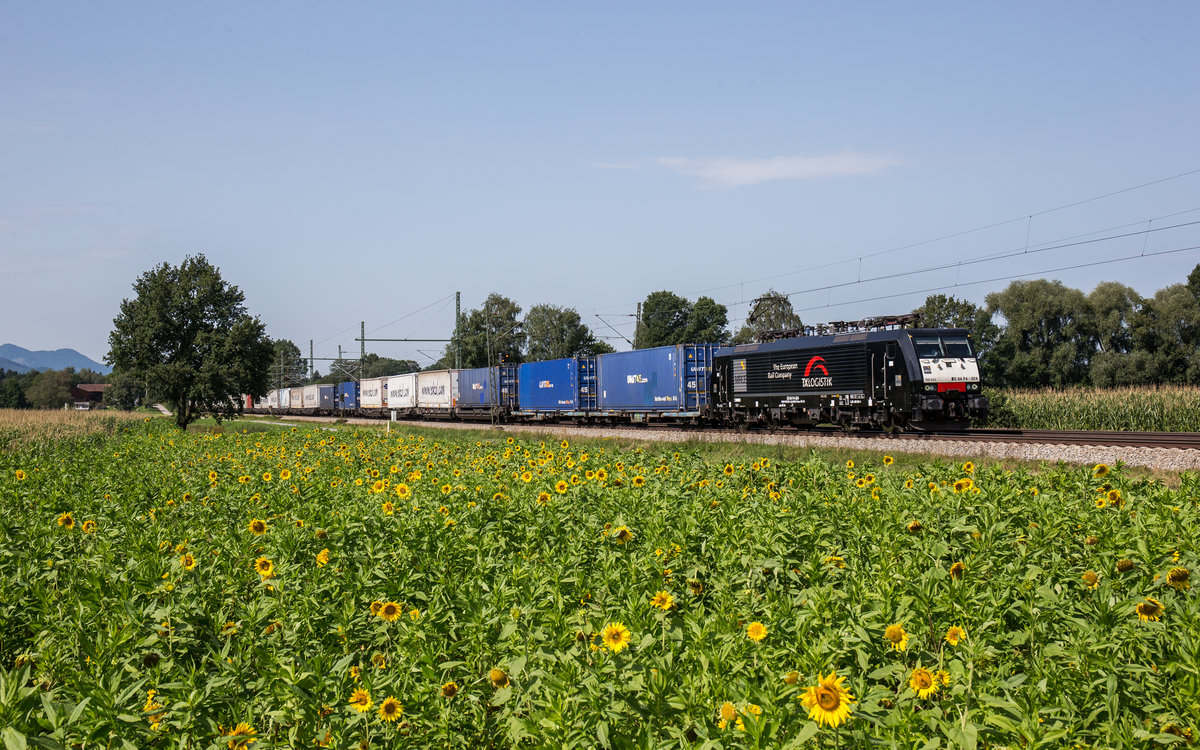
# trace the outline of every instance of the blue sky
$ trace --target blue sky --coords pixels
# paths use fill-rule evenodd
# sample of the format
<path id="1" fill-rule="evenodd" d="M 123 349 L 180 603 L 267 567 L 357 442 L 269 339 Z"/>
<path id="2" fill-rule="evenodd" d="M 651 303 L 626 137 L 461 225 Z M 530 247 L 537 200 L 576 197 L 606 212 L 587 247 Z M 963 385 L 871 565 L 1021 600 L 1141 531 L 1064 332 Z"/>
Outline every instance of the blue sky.
<path id="1" fill-rule="evenodd" d="M 660 288 L 725 302 L 736 328 L 753 298 L 769 288 L 789 293 L 807 323 L 909 311 L 935 289 L 978 302 L 1019 274 L 1055 278 L 1086 292 L 1104 280 L 1123 280 L 1145 295 L 1182 280 L 1200 260 L 1200 244 L 1200 226 L 1167 227 L 1200 220 L 1200 57 L 1193 46 L 1200 10 L 1195 2 L 927 3 L 390 3 L 61 3 L 5 3 L 0 15 L 0 340 L 31 348 L 71 347 L 99 360 L 120 302 L 143 271 L 202 251 L 243 293 L 272 336 L 316 343 L 317 357 L 355 350 L 360 320 L 375 337 L 448 337 L 456 290 L 469 310 L 495 290 L 527 308 L 540 302 L 574 307 L 598 333 L 612 335 L 597 313 L 631 338 L 635 304 Z M 370 350 L 429 363 L 439 344 L 373 344 Z M 1081 268 L 1067 268 L 1144 253 L 1148 257 Z M 1132 237 L 1045 248 L 1134 232 Z"/>

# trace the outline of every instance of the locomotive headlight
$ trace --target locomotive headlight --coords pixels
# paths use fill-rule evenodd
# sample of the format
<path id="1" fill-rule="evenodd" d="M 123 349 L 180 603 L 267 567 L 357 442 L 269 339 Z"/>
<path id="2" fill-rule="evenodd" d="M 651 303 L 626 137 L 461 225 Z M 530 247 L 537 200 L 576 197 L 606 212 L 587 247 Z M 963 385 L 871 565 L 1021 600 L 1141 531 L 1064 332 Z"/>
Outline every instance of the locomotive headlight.
<path id="1" fill-rule="evenodd" d="M 930 392 L 935 392 L 936 390 L 936 384 L 926 384 L 925 387 L 925 391 Z"/>

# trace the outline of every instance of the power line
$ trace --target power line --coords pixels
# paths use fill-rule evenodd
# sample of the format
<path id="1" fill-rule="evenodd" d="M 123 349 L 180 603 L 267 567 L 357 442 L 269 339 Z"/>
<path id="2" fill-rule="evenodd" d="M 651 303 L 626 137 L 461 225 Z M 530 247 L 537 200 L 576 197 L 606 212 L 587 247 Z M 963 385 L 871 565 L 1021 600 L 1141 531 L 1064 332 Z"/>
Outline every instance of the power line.
<path id="1" fill-rule="evenodd" d="M 913 290 L 887 295 L 876 295 L 861 299 L 800 308 L 795 312 L 804 312 L 888 299 L 939 292 L 945 292 L 947 288 L 953 288 L 985 284 L 1077 269 L 1104 265 L 1138 259 L 1175 254 L 1189 251 L 1200 250 L 1200 245 L 1186 247 L 1121 257 L 1072 265 L 1032 272 L 1001 276 L 967 282 L 957 283 L 949 287 L 945 285 L 919 290 Z"/>

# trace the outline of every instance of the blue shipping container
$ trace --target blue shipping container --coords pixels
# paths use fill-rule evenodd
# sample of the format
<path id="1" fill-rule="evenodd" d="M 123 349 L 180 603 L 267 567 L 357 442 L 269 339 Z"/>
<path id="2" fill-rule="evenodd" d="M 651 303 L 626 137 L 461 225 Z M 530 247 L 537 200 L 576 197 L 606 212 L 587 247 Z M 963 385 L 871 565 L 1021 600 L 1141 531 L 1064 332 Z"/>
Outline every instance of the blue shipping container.
<path id="1" fill-rule="evenodd" d="M 339 409 L 357 409 L 359 405 L 359 384 L 353 381 L 338 384 L 337 389 L 335 407 Z"/>
<path id="2" fill-rule="evenodd" d="M 457 371 L 459 400 L 458 405 L 460 409 L 487 409 L 494 405 L 506 409 L 515 410 L 518 402 L 517 379 L 518 375 L 518 365 L 508 364 L 489 368 L 480 368 Z"/>
<path id="3" fill-rule="evenodd" d="M 596 357 L 578 357 L 539 362 L 524 363 L 520 365 L 518 375 L 519 407 L 524 412 L 567 412 L 594 411 L 596 407 L 596 389 L 595 385 Z"/>
<path id="4" fill-rule="evenodd" d="M 709 403 L 712 356 L 716 346 L 709 344 L 683 344 L 677 345 L 605 354 L 598 358 L 599 407 L 601 411 L 697 413 Z"/>

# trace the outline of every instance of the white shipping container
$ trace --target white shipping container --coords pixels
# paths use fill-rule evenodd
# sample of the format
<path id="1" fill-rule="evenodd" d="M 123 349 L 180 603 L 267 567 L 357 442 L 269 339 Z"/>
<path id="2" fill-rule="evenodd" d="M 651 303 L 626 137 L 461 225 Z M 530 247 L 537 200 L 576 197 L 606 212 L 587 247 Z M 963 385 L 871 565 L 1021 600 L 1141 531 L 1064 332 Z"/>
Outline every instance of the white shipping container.
<path id="1" fill-rule="evenodd" d="M 374 378 L 361 380 L 359 399 L 359 404 L 361 408 L 383 408 L 386 404 L 386 396 L 387 378 Z"/>
<path id="2" fill-rule="evenodd" d="M 336 386 L 326 384 L 322 385 L 307 386 L 303 388 L 303 400 L 304 408 L 311 409 L 332 408 L 333 404 L 333 393 Z"/>
<path id="3" fill-rule="evenodd" d="M 282 389 L 278 391 L 279 401 L 279 408 L 283 409 L 287 409 L 291 408 L 290 389 Z"/>
<path id="4" fill-rule="evenodd" d="M 410 373 L 404 375 L 388 376 L 387 381 L 387 405 L 389 409 L 402 410 L 411 409 L 417 407 L 417 373 Z"/>
<path id="5" fill-rule="evenodd" d="M 417 406 L 421 409 L 449 409 L 456 405 L 458 397 L 456 371 L 444 370 L 417 373 Z"/>
<path id="6" fill-rule="evenodd" d="M 268 409 L 280 409 L 280 397 L 278 389 L 273 389 L 268 394 L 266 400 Z"/>
<path id="7" fill-rule="evenodd" d="M 301 387 L 290 388 L 290 403 L 292 409 L 304 409 L 303 388 Z"/>

